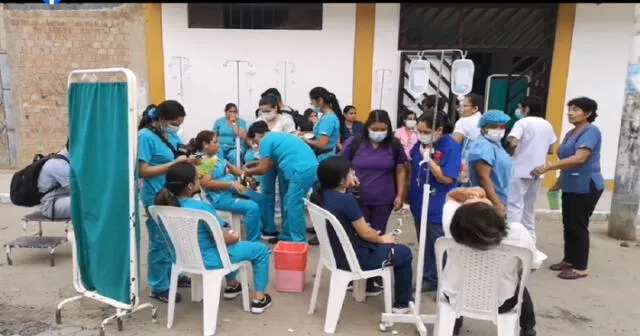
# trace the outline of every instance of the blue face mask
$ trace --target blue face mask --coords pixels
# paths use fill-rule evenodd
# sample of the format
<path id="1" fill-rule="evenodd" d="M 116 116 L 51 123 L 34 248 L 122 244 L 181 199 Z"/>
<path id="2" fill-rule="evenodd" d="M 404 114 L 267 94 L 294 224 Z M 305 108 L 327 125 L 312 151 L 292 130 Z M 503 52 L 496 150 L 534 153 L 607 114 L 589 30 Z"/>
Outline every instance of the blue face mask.
<path id="1" fill-rule="evenodd" d="M 387 136 L 387 132 L 385 131 L 375 131 L 369 130 L 369 137 L 372 141 L 376 143 L 380 143 L 385 140 Z"/>
<path id="2" fill-rule="evenodd" d="M 313 106 L 313 111 L 317 113 L 320 113 L 321 111 L 322 110 L 318 107 L 317 106 Z"/>
<path id="3" fill-rule="evenodd" d="M 525 116 L 524 115 L 522 109 L 519 109 L 519 108 L 515 110 L 515 113 L 514 113 L 517 118 L 521 118 Z"/>
<path id="4" fill-rule="evenodd" d="M 180 127 L 172 125 L 169 125 L 163 128 L 163 132 L 167 133 L 168 134 L 176 134 L 179 132 L 180 128 Z"/>

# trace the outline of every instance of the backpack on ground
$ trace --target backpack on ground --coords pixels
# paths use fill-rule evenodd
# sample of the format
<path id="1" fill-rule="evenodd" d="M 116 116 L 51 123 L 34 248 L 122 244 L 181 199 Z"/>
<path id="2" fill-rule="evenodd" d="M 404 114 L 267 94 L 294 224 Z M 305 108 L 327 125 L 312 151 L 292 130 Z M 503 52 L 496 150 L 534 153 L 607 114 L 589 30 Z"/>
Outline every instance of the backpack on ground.
<path id="1" fill-rule="evenodd" d="M 39 191 L 38 186 L 38 179 L 41 171 L 46 162 L 51 159 L 62 159 L 69 163 L 68 157 L 58 154 L 53 153 L 45 156 L 41 154 L 36 154 L 31 164 L 27 166 L 13 175 L 10 185 L 10 198 L 13 204 L 19 206 L 32 207 L 40 204 L 42 198 L 47 194 L 59 188 L 59 186 L 54 187 L 44 193 Z"/>

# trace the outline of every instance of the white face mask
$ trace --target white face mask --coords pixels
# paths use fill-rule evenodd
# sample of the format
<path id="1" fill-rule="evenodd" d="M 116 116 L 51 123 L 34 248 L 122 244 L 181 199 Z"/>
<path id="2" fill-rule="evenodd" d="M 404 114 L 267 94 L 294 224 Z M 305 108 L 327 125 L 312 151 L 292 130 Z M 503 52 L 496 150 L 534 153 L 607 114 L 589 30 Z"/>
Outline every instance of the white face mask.
<path id="1" fill-rule="evenodd" d="M 505 134 L 505 130 L 503 129 L 489 129 L 486 134 L 486 138 L 495 143 L 500 143 Z"/>
<path id="2" fill-rule="evenodd" d="M 385 139 L 387 136 L 387 131 L 381 131 L 377 132 L 375 131 L 369 130 L 369 137 L 372 141 L 376 143 L 380 143 L 385 140 Z"/>
<path id="3" fill-rule="evenodd" d="M 407 128 L 414 129 L 416 127 L 417 123 L 417 121 L 415 120 L 407 120 L 405 121 L 405 125 Z"/>
<path id="4" fill-rule="evenodd" d="M 266 121 L 270 121 L 274 119 L 276 116 L 276 112 L 272 111 L 270 112 L 262 112 L 261 115 Z"/>
<path id="5" fill-rule="evenodd" d="M 426 145 L 430 145 L 434 143 L 434 138 L 433 134 L 419 134 L 418 139 L 421 144 Z"/>

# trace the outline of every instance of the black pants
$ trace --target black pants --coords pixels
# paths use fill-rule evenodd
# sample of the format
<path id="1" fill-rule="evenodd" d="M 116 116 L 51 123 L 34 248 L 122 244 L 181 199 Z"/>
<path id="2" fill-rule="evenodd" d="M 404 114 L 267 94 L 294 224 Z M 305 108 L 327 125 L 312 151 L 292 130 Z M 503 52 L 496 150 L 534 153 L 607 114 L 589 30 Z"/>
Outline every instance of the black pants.
<path id="1" fill-rule="evenodd" d="M 519 322 L 521 330 L 529 330 L 534 329 L 536 324 L 534 306 L 530 295 L 526 287 L 524 288 Z M 508 312 L 514 308 L 517 303 L 517 298 L 519 289 L 516 289 L 516 294 L 511 298 L 507 300 L 500 306 L 498 310 L 500 314 Z M 462 326 L 463 317 L 461 317 L 456 320 L 454 331 L 454 334 L 459 334 L 459 331 Z"/>
<path id="2" fill-rule="evenodd" d="M 574 269 L 582 271 L 587 269 L 588 263 L 590 239 L 589 236 L 589 220 L 594 211 L 595 207 L 604 190 L 597 190 L 592 181 L 589 193 L 581 194 L 562 192 L 562 213 L 564 244 L 564 256 L 563 261 L 572 265 Z"/>

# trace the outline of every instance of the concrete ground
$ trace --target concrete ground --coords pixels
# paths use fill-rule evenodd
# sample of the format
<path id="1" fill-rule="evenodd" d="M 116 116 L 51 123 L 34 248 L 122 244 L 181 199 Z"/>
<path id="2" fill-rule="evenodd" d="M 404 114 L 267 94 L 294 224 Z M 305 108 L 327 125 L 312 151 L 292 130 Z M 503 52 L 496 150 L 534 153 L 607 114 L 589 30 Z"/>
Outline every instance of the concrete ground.
<path id="1" fill-rule="evenodd" d="M 640 290 L 637 285 L 640 277 L 640 268 L 636 265 L 640 257 L 640 243 L 622 244 L 606 237 L 606 222 L 594 222 L 591 227 L 592 237 L 590 277 L 572 282 L 560 280 L 546 267 L 562 257 L 561 224 L 555 220 L 543 220 L 538 223 L 539 246 L 549 257 L 543 268 L 532 275 L 528 286 L 533 296 L 538 322 L 538 334 L 543 336 L 586 335 L 629 336 L 640 335 L 640 310 L 636 307 L 640 299 Z M 103 319 L 114 312 L 112 308 L 88 299 L 68 304 L 63 311 L 63 325 L 55 325 L 54 312 L 57 304 L 63 299 L 75 295 L 71 280 L 71 252 L 68 244 L 58 248 L 56 267 L 50 267 L 47 252 L 43 250 L 13 250 L 14 266 L 7 266 L 4 257 L 0 259 L 0 335 L 44 336 L 49 335 L 97 335 L 97 328 Z M 277 293 L 272 284 L 269 289 L 274 299 L 273 307 L 261 316 L 242 312 L 240 300 L 222 302 L 219 314 L 217 335 L 322 335 L 328 287 L 328 273 L 324 273 L 315 315 L 307 315 L 307 311 L 318 253 L 318 248 L 312 248 L 309 258 L 305 292 L 298 294 Z M 159 336 L 164 335 L 197 335 L 202 333 L 202 304 L 188 301 L 188 290 L 181 290 L 187 300 L 177 304 L 175 324 L 171 331 L 166 328 L 166 304 L 154 302 L 158 309 L 158 324 L 152 324 L 149 310 L 139 312 L 124 321 L 124 331 L 120 334 L 113 323 L 107 327 L 107 335 Z M 336 335 L 379 335 L 378 325 L 383 307 L 383 296 L 370 298 L 364 303 L 357 303 L 348 295 L 345 301 Z M 0 243 L 4 244 L 21 234 L 20 217 L 30 210 L 9 205 L 0 205 Z M 479 322 L 466 319 L 462 335 L 486 336 L 495 335 L 495 327 L 488 322 Z M 402 240 L 418 250 L 410 216 L 406 216 Z M 387 333 L 397 335 L 416 335 L 412 325 L 395 325 Z M 428 296 L 424 296 L 423 313 L 435 313 L 435 304 Z M 45 228 L 45 234 L 56 235 L 62 233 L 62 225 L 54 224 Z M 143 285 L 146 279 L 146 252 L 141 255 Z M 142 285 L 142 302 L 150 302 L 147 287 Z M 146 230 L 143 230 L 142 251 L 146 251 Z M 392 217 L 392 228 L 398 222 Z"/>

